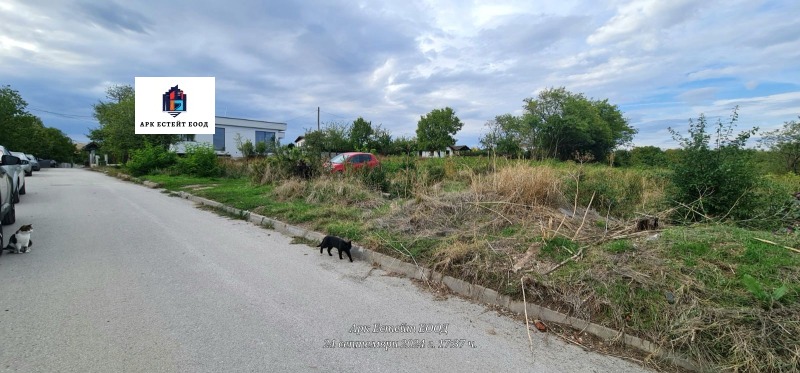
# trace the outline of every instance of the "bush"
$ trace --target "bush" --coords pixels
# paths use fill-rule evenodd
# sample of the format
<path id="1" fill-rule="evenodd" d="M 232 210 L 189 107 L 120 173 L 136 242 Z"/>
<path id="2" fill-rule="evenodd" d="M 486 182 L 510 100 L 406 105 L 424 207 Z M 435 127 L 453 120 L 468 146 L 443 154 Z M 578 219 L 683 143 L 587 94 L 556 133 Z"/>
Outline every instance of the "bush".
<path id="1" fill-rule="evenodd" d="M 214 149 L 209 145 L 186 145 L 186 157 L 179 158 L 175 169 L 182 174 L 203 177 L 212 177 L 220 175 L 219 163 Z"/>
<path id="2" fill-rule="evenodd" d="M 678 218 L 687 221 L 699 221 L 711 218 L 740 220 L 749 218 L 757 205 L 754 190 L 758 180 L 748 152 L 744 148 L 745 143 L 758 129 L 743 132 L 732 138 L 733 129 L 738 117 L 735 109 L 727 126 L 718 120 L 715 126 L 714 147 L 709 145 L 712 135 L 707 132 L 708 123 L 704 115 L 700 116 L 697 122 L 690 121 L 688 137 L 685 138 L 670 128 L 673 138 L 681 144 L 683 151 L 679 160 L 671 165 L 674 171 L 673 186 L 670 196 L 677 206 L 679 214 Z"/>
<path id="3" fill-rule="evenodd" d="M 249 172 L 251 181 L 258 184 L 274 183 L 292 178 L 309 179 L 319 176 L 322 172 L 322 163 L 318 152 L 309 149 L 305 147 L 302 148 L 276 147 L 273 155 L 252 163 Z"/>
<path id="4" fill-rule="evenodd" d="M 135 176 L 139 176 L 147 174 L 160 169 L 167 169 L 176 163 L 177 155 L 162 147 L 158 146 L 154 146 L 149 143 L 145 143 L 145 147 L 141 149 L 133 150 L 130 158 L 125 165 L 128 171 Z"/>
<path id="5" fill-rule="evenodd" d="M 756 229 L 773 230 L 783 228 L 793 230 L 800 227 L 796 226 L 800 220 L 800 202 L 793 196 L 800 184 L 800 177 L 793 174 L 788 174 L 781 176 L 768 176 L 760 178 L 756 183 L 753 192 L 755 202 L 749 217 L 739 221 L 740 225 Z"/>
<path id="6" fill-rule="evenodd" d="M 386 172 L 383 167 L 380 165 L 374 168 L 363 167 L 352 171 L 361 181 L 365 185 L 375 190 L 388 193 L 390 184 Z"/>
<path id="7" fill-rule="evenodd" d="M 613 168 L 600 165 L 596 165 L 573 171 L 565 179 L 565 195 L 574 198 L 577 181 L 578 203 L 585 207 L 592 200 L 592 207 L 603 215 L 607 213 L 617 218 L 629 218 L 640 212 L 652 213 L 663 208 L 663 190 L 669 182 L 668 177 L 661 171 Z"/>

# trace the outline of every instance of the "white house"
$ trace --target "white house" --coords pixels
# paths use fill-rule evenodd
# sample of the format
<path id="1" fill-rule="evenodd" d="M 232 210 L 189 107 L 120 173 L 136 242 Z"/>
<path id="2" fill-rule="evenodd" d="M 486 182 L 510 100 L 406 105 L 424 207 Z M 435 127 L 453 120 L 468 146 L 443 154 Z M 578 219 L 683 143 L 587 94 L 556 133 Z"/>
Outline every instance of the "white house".
<path id="1" fill-rule="evenodd" d="M 248 140 L 255 145 L 256 143 L 274 141 L 278 144 L 284 138 L 287 127 L 286 123 L 264 121 L 247 119 L 215 116 L 215 134 L 206 134 L 182 135 L 183 141 L 173 146 L 173 150 L 179 153 L 184 153 L 186 144 L 198 144 L 205 143 L 213 146 L 218 155 L 228 155 L 234 158 L 238 158 L 242 157 L 242 153 L 237 147 L 237 136 L 243 144 Z"/>
<path id="2" fill-rule="evenodd" d="M 450 157 L 458 154 L 465 151 L 470 151 L 470 147 L 463 145 L 457 145 L 453 146 L 449 146 L 443 150 L 439 151 L 419 151 L 418 155 L 423 158 L 437 158 Z"/>

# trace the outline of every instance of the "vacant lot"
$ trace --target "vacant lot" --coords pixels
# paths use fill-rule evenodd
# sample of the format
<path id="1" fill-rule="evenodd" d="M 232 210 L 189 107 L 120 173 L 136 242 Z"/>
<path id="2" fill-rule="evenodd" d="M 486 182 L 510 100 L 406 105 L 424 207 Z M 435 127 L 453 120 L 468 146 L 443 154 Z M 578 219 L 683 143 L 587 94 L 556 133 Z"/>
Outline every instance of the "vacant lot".
<path id="1" fill-rule="evenodd" d="M 384 160 L 382 168 L 374 172 L 320 177 L 308 180 L 266 177 L 270 169 L 257 161 L 228 163 L 222 178 L 194 178 L 162 174 L 143 177 L 172 190 L 184 190 L 240 208 L 351 239 L 365 247 L 521 298 L 523 282 L 529 300 L 598 323 L 651 340 L 663 348 L 679 352 L 710 368 L 738 371 L 793 371 L 800 361 L 800 254 L 790 249 L 800 247 L 800 236 L 787 230 L 761 231 L 726 222 L 691 225 L 673 225 L 669 201 L 670 173 L 666 170 L 637 170 L 571 163 L 546 163 L 485 158 L 419 159 L 400 157 Z M 771 177 L 771 184 L 788 190 L 800 184 L 796 176 Z"/>

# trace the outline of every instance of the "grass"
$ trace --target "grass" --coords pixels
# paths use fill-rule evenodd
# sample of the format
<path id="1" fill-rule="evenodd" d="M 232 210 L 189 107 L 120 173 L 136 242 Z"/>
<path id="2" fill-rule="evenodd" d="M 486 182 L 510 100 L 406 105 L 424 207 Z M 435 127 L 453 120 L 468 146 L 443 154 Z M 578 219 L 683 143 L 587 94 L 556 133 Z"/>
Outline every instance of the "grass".
<path id="1" fill-rule="evenodd" d="M 615 254 L 619 254 L 635 250 L 635 247 L 630 240 L 625 239 L 613 241 L 605 245 L 604 248 L 610 253 Z"/>
<path id="2" fill-rule="evenodd" d="M 791 371 L 800 358 L 797 348 L 800 344 L 800 254 L 754 239 L 759 237 L 788 247 L 800 247 L 800 235 L 781 235 L 722 224 L 668 227 L 659 232 L 634 233 L 635 217 L 642 213 L 656 215 L 663 210 L 669 171 L 657 170 L 613 169 L 597 165 L 462 158 L 431 160 L 398 157 L 382 162 L 395 186 L 401 184 L 409 198 L 384 199 L 378 192 L 365 187 L 357 176 L 254 185 L 245 178 L 201 178 L 159 175 L 143 177 L 172 190 L 184 190 L 243 209 L 346 238 L 371 249 L 521 298 L 520 280 L 525 277 L 527 299 L 652 341 L 665 349 L 677 351 L 715 370 L 764 371 Z M 783 177 L 774 179 L 791 185 L 797 178 Z M 593 210 L 582 209 L 592 201 Z M 581 255 L 569 261 L 582 248 Z"/>

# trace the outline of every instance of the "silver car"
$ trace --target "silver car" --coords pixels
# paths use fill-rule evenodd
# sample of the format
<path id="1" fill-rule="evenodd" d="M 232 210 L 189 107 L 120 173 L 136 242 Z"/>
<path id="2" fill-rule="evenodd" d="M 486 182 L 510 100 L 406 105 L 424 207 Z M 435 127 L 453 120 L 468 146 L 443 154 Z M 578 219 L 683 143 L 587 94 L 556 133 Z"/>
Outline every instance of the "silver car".
<path id="1" fill-rule="evenodd" d="M 0 165 L 0 167 L 4 168 L 6 173 L 8 173 L 12 180 L 13 187 L 12 196 L 13 203 L 20 203 L 20 197 L 18 196 L 26 194 L 25 183 L 25 174 L 20 165 L 20 160 L 9 152 L 4 146 L 0 145 L 0 155 L 13 157 L 14 160 L 6 162 Z M 2 159 L 7 159 L 6 156 Z"/>
<path id="2" fill-rule="evenodd" d="M 0 248 L 4 247 L 2 237 L 2 225 L 9 225 L 15 223 L 15 203 L 13 198 L 15 191 L 11 177 L 6 170 L 6 166 L 11 167 L 16 165 L 18 161 L 16 157 L 9 155 L 2 154 L 0 157 L 0 223 Z"/>
<path id="3" fill-rule="evenodd" d="M 27 156 L 30 161 L 32 167 L 32 171 L 40 171 L 40 166 L 38 160 L 34 155 L 25 153 L 27 154 L 24 154 Z"/>
<path id="4" fill-rule="evenodd" d="M 28 156 L 24 153 L 11 151 L 10 153 L 20 159 L 20 165 L 22 168 L 25 174 L 25 176 L 32 176 L 32 171 L 33 173 L 31 161 Z"/>

